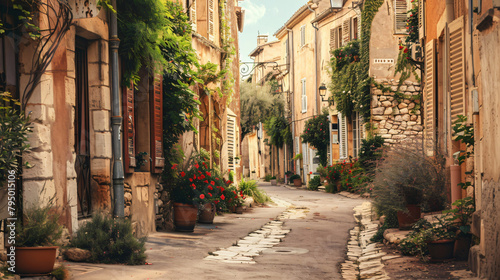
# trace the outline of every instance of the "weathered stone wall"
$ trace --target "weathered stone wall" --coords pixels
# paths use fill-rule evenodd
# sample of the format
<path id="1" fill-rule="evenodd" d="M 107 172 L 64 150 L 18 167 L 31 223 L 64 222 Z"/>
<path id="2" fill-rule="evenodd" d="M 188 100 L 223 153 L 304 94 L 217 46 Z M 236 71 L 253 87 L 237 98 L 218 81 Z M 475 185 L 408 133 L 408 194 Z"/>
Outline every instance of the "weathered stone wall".
<path id="1" fill-rule="evenodd" d="M 415 82 L 407 81 L 400 87 L 400 91 L 405 94 L 405 98 L 398 101 L 395 97 L 394 92 L 397 88 L 398 81 L 394 80 L 377 79 L 376 82 L 385 86 L 391 88 L 392 92 L 385 92 L 373 86 L 372 91 L 371 111 L 372 115 L 372 122 L 374 126 L 376 134 L 380 135 L 388 145 L 397 143 L 407 138 L 417 136 L 421 137 L 423 133 L 420 105 L 420 99 L 416 97 L 420 94 L 420 84 Z"/>
<path id="2" fill-rule="evenodd" d="M 146 236 L 150 233 L 156 231 L 156 207 L 155 202 L 162 206 L 162 203 L 154 200 L 159 196 L 158 193 L 158 175 L 152 174 L 149 172 L 136 172 L 126 176 L 126 182 L 124 183 L 125 197 L 125 216 L 131 219 L 134 230 L 136 236 L 141 237 Z"/>

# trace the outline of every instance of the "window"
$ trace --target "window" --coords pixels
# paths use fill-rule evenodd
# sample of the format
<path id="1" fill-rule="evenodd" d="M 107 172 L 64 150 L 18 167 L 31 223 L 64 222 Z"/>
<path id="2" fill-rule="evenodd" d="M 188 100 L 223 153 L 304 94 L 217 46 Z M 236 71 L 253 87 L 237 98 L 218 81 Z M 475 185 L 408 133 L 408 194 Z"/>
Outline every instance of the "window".
<path id="1" fill-rule="evenodd" d="M 353 29 L 353 40 L 355 40 L 359 39 L 358 37 L 359 33 L 358 35 L 359 24 L 358 21 L 358 17 L 354 17 L 356 18 L 353 18 L 353 25 L 352 23 Z"/>
<path id="2" fill-rule="evenodd" d="M 302 92 L 301 98 L 302 108 L 302 113 L 306 113 L 307 111 L 307 102 L 306 85 L 306 78 L 304 78 L 301 80 Z"/>
<path id="3" fill-rule="evenodd" d="M 362 127 L 361 123 L 361 119 L 358 111 L 353 114 L 352 120 L 353 138 L 353 157 L 357 158 L 359 156 L 359 152 L 361 144 L 361 132 L 362 134 L 361 127 Z"/>
<path id="4" fill-rule="evenodd" d="M 394 10 L 395 8 L 394 14 L 395 18 L 394 19 L 394 33 L 399 34 L 407 34 L 408 32 L 406 24 L 407 20 L 407 13 L 409 5 L 407 0 L 394 0 Z"/>
<path id="5" fill-rule="evenodd" d="M 306 41 L 305 38 L 305 31 L 306 27 L 304 24 L 302 27 L 301 25 L 300 32 L 300 46 L 302 47 L 306 44 L 305 41 Z"/>

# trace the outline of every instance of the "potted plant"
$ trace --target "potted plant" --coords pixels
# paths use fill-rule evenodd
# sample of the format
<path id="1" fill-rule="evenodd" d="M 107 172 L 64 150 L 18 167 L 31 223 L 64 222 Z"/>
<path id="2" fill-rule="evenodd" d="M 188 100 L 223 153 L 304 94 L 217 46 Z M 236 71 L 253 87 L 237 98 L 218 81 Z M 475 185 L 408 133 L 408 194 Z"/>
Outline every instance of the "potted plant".
<path id="1" fill-rule="evenodd" d="M 42 207 L 35 205 L 25 209 L 23 215 L 23 223 L 17 227 L 16 236 L 16 273 L 21 274 L 38 275 L 47 274 L 52 272 L 56 258 L 58 246 L 58 242 L 61 237 L 63 230 L 62 226 L 58 222 L 59 216 L 52 206 L 52 202 Z"/>
<path id="2" fill-rule="evenodd" d="M 302 186 L 302 183 L 300 175 L 296 174 L 295 174 L 290 177 L 290 181 L 293 182 L 293 183 L 295 187 L 299 187 Z"/>
<path id="3" fill-rule="evenodd" d="M 426 156 L 423 150 L 421 142 L 415 141 L 405 143 L 405 145 L 398 146 L 398 149 L 393 149 L 383 156 L 383 159 L 378 168 L 373 183 L 373 194 L 375 207 L 377 208 L 378 212 L 386 216 L 398 212 L 398 220 L 400 229 L 407 229 L 420 218 L 420 212 L 421 206 L 428 210 L 430 203 L 435 204 L 435 200 L 439 200 L 442 211 L 445 200 L 444 195 L 446 182 L 444 158 L 436 152 L 435 156 L 431 158 Z"/>
<path id="4" fill-rule="evenodd" d="M 457 200 L 451 205 L 455 207 L 450 210 L 444 211 L 445 215 L 445 220 L 455 227 L 456 232 L 456 236 L 454 248 L 454 257 L 459 260 L 467 260 L 472 240 L 472 235 L 470 232 L 471 229 L 470 226 L 472 215 L 475 212 L 474 201 L 472 197 L 468 197 Z"/>
<path id="5" fill-rule="evenodd" d="M 440 261 L 453 258 L 455 238 L 456 233 L 450 223 L 443 218 L 436 217 L 437 222 L 432 223 L 430 227 L 422 231 L 422 235 L 424 240 L 427 244 L 428 249 L 431 262 L 432 261 Z"/>
<path id="6" fill-rule="evenodd" d="M 273 186 L 277 185 L 277 181 L 276 176 L 272 176 L 270 181 Z"/>
<path id="7" fill-rule="evenodd" d="M 286 171 L 288 172 L 285 172 L 285 183 L 287 183 L 288 185 L 289 180 L 289 176 L 290 178 L 293 174 L 294 173 L 290 171 Z"/>

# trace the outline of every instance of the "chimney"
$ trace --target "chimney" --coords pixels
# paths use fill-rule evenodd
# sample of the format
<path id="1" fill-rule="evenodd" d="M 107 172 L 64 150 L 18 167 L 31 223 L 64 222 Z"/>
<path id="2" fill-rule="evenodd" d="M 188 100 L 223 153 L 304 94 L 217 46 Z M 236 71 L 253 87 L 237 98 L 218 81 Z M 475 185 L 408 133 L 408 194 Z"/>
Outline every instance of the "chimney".
<path id="1" fill-rule="evenodd" d="M 267 43 L 268 39 L 268 35 L 267 34 L 265 35 L 258 35 L 257 38 L 257 46 L 263 45 L 263 44 Z"/>

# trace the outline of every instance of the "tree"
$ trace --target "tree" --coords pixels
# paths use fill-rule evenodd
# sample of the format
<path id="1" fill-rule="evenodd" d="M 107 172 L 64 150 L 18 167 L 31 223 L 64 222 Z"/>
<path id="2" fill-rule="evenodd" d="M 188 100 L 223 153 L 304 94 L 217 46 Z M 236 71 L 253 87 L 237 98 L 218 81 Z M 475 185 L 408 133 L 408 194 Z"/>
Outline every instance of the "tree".
<path id="1" fill-rule="evenodd" d="M 329 129 L 328 112 L 325 110 L 321 115 L 313 117 L 313 119 L 310 119 L 306 122 L 304 130 L 301 136 L 303 142 L 310 144 L 317 149 L 317 153 L 319 156 L 320 162 L 323 166 L 327 166 L 327 152 L 330 139 L 329 136 Z"/>
<path id="2" fill-rule="evenodd" d="M 240 85 L 241 118 L 241 126 L 242 130 L 241 135 L 241 139 L 243 139 L 245 135 L 251 132 L 255 126 L 259 124 L 259 122 L 264 122 L 269 118 L 272 113 L 276 113 L 276 109 L 280 110 L 279 107 L 283 107 L 278 97 L 276 97 L 270 94 L 271 89 L 269 85 L 259 86 L 246 82 L 241 82 Z M 279 106 L 272 106 L 277 105 Z"/>

